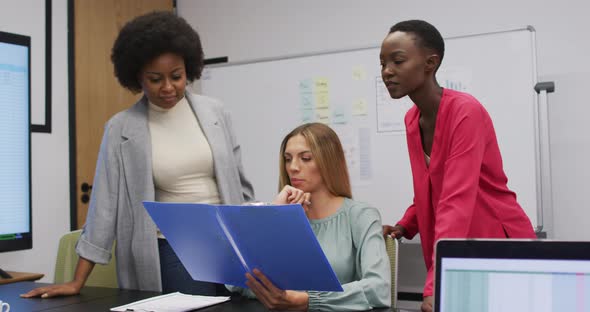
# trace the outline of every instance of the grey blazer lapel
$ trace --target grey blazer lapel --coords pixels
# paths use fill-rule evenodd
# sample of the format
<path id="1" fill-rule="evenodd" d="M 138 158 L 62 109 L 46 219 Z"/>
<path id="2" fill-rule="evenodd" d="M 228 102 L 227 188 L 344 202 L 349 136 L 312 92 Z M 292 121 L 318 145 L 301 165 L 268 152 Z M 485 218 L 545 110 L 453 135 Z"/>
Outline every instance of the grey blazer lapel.
<path id="1" fill-rule="evenodd" d="M 218 113 L 216 113 L 211 105 L 202 105 L 205 103 L 198 103 L 200 98 L 189 93 L 186 93 L 187 99 L 193 110 L 205 135 L 208 140 L 210 145 L 213 145 L 211 141 L 215 139 L 219 139 L 219 135 L 223 136 L 223 132 L 219 126 Z"/>
<path id="2" fill-rule="evenodd" d="M 220 120 L 221 116 L 221 112 L 214 109 L 218 108 L 210 103 L 205 102 L 208 98 L 195 95 L 187 92 L 186 96 L 196 116 L 202 130 L 209 144 L 213 158 L 214 168 L 218 187 L 220 192 L 221 198 L 224 203 L 232 202 L 228 195 L 232 193 L 228 190 L 228 178 L 227 174 L 228 170 L 225 166 L 230 165 L 228 150 L 231 151 L 232 147 L 229 147 L 226 139 L 222 120 Z"/>
<path id="3" fill-rule="evenodd" d="M 127 111 L 128 117 L 122 131 L 122 140 L 121 149 L 123 169 L 129 197 L 134 207 L 141 206 L 142 200 L 154 200 L 155 194 L 153 181 L 151 151 L 151 138 L 149 133 L 147 103 L 147 99 L 144 97 Z"/>

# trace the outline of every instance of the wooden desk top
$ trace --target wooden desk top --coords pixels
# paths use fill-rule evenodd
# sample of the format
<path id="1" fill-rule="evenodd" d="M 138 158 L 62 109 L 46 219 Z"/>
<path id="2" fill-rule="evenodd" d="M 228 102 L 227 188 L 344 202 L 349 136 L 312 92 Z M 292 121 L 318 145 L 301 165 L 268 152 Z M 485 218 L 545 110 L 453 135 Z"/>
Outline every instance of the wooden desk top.
<path id="1" fill-rule="evenodd" d="M 33 281 L 41 279 L 44 275 L 45 274 L 35 273 L 15 272 L 9 271 L 5 271 L 13 277 L 11 278 L 6 279 L 4 278 L 0 278 L 0 285 L 5 284 L 24 281 Z"/>
<path id="2" fill-rule="evenodd" d="M 109 311 L 110 308 L 126 304 L 158 295 L 162 293 L 133 290 L 128 290 L 113 288 L 89 287 L 83 287 L 80 294 L 76 296 L 70 296 L 47 299 L 35 298 L 28 299 L 20 298 L 20 294 L 25 293 L 34 288 L 50 285 L 45 283 L 23 282 L 4 285 L 0 285 L 0 291 L 3 300 L 11 305 L 11 311 L 44 311 L 67 312 L 100 312 Z M 259 312 L 268 311 L 260 302 L 236 295 L 232 297 L 231 301 L 202 309 L 198 312 Z M 377 309 L 372 312 L 419 312 L 419 310 L 393 309 Z"/>

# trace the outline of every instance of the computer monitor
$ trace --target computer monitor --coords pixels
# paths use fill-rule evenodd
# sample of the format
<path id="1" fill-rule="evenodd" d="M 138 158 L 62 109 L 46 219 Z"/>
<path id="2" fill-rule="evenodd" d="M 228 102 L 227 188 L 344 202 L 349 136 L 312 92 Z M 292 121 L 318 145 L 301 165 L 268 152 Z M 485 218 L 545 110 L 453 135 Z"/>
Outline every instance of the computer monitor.
<path id="1" fill-rule="evenodd" d="M 32 232 L 31 167 L 31 135 L 30 128 L 31 94 L 30 37 L 0 31 L 0 195 L 0 252 L 28 249 L 32 249 Z"/>
<path id="2" fill-rule="evenodd" d="M 556 311 L 590 311 L 590 242 L 523 240 L 500 239 L 496 240 L 442 240 L 437 243 L 436 253 L 435 312 L 489 311 L 551 312 Z"/>

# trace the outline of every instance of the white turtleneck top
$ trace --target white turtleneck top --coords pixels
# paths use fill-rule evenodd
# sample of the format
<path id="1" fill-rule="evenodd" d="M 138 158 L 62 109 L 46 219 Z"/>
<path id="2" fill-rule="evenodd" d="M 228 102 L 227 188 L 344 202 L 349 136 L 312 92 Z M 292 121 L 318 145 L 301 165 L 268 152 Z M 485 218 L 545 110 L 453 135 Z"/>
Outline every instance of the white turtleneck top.
<path id="1" fill-rule="evenodd" d="M 213 159 L 210 146 L 188 101 L 185 96 L 173 107 L 169 109 L 162 108 L 150 102 L 148 113 L 149 127 L 151 138 L 153 175 L 155 187 L 155 200 L 163 202 L 185 202 L 219 204 L 220 199 L 215 178 Z"/>

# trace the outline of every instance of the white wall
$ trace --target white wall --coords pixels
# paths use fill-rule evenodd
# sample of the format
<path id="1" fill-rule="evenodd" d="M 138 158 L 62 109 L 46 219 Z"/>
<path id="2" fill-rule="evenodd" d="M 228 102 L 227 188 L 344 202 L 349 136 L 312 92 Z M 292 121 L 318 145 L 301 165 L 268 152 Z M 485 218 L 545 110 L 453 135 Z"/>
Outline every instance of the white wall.
<path id="1" fill-rule="evenodd" d="M 41 281 L 52 282 L 59 238 L 70 229 L 69 180 L 68 88 L 67 57 L 67 0 L 53 0 L 52 5 L 53 10 L 52 72 L 52 133 L 32 133 L 32 186 L 33 218 L 33 249 L 29 250 L 4 253 L 0 253 L 0 267 L 5 270 L 41 273 L 46 275 Z M 43 35 L 42 41 L 36 45 L 34 39 L 32 49 L 44 49 L 45 18 L 44 1 L 33 0 L 0 1 L 0 30 L 18 33 L 21 26 L 26 28 L 22 34 L 31 35 L 27 29 L 35 29 L 34 36 Z M 43 95 L 38 102 L 32 97 L 33 110 L 40 105 L 43 110 L 45 103 Z M 34 71 L 37 66 L 44 66 L 44 62 L 40 64 L 31 63 Z M 42 52 L 42 60 L 46 56 Z"/>
<path id="2" fill-rule="evenodd" d="M 590 110 L 583 92 L 588 88 L 590 63 L 585 61 L 590 50 L 590 21 L 587 17 L 590 7 L 587 1 L 520 0 L 472 1 L 449 0 L 445 1 L 421 1 L 377 0 L 364 1 L 340 0 L 311 0 L 289 1 L 265 0 L 236 1 L 232 0 L 201 0 L 197 1 L 177 0 L 178 13 L 189 21 L 198 31 L 202 39 L 206 58 L 228 56 L 230 62 L 369 46 L 379 46 L 391 25 L 405 19 L 423 19 L 432 23 L 447 37 L 514 29 L 532 25 L 536 30 L 539 81 L 555 80 L 557 93 L 550 94 L 550 131 L 553 184 L 553 218 L 548 222 L 554 229 L 548 234 L 553 238 L 569 240 L 590 240 L 590 227 L 585 226 L 590 217 L 590 199 L 587 195 L 590 183 L 590 166 L 585 165 L 586 155 L 590 155 L 590 133 L 585 126 Z M 400 275 L 400 285 L 408 291 L 413 290 L 419 291 L 423 274 L 418 267 L 424 266 L 417 246 L 405 245 L 402 254 L 411 254 L 412 259 L 401 259 L 402 266 L 406 266 L 410 279 Z M 510 68 L 506 68 L 506 79 L 510 79 Z M 478 47 L 473 47 L 473 53 L 478 53 Z M 397 220 L 383 220 L 391 224 Z M 550 210 L 546 216 L 551 217 Z"/>

